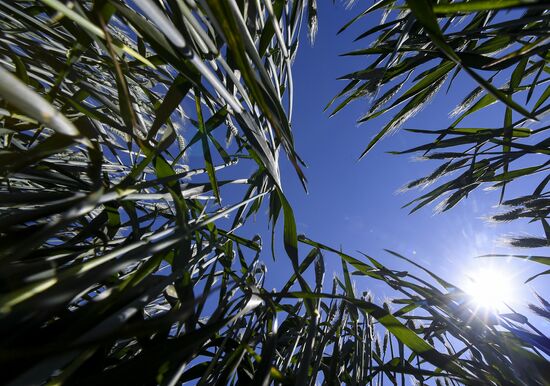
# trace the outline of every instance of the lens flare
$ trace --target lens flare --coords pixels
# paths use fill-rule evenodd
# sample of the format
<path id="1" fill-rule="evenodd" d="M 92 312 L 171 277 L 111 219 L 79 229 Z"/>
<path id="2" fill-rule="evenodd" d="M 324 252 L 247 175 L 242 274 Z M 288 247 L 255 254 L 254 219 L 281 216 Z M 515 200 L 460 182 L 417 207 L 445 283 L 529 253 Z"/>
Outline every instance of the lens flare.
<path id="1" fill-rule="evenodd" d="M 505 303 L 510 303 L 514 297 L 514 282 L 513 275 L 497 268 L 481 268 L 469 274 L 463 289 L 469 296 L 472 302 L 483 308 L 492 309 L 498 309 L 504 307 Z"/>

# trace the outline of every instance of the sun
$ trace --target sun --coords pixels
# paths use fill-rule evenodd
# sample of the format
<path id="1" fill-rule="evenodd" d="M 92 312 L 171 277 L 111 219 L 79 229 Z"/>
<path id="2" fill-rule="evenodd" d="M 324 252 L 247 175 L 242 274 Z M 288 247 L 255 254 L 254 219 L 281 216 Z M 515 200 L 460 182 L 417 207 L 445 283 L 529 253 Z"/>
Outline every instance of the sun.
<path id="1" fill-rule="evenodd" d="M 513 275 L 501 269 L 494 267 L 480 268 L 468 274 L 463 289 L 470 298 L 473 303 L 482 308 L 498 310 L 513 301 L 515 293 L 515 281 Z"/>

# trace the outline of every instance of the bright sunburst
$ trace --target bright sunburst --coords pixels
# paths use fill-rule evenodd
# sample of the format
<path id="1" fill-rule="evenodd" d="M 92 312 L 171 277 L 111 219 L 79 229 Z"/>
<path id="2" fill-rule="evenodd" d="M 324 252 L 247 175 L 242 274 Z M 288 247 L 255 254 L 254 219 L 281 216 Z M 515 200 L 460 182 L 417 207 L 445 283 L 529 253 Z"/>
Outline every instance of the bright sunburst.
<path id="1" fill-rule="evenodd" d="M 493 267 L 489 268 L 481 268 L 469 274 L 463 289 L 471 298 L 471 299 L 477 306 L 488 309 L 498 309 L 503 307 L 505 303 L 509 303 L 513 301 L 515 290 L 514 286 L 515 282 L 513 275 L 503 270 Z"/>

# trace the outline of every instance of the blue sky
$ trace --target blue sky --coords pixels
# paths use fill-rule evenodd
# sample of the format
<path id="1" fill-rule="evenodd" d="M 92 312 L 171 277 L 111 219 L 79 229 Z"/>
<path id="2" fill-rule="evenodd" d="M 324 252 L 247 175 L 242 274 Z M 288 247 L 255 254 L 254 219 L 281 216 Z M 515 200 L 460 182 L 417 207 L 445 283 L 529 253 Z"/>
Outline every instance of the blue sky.
<path id="1" fill-rule="evenodd" d="M 517 222 L 501 225 L 488 224 L 482 217 L 495 212 L 499 191 L 488 192 L 479 189 L 466 200 L 446 213 L 434 215 L 434 206 L 429 206 L 410 216 L 402 206 L 417 196 L 419 191 L 397 194 L 397 190 L 407 182 L 426 175 L 440 164 L 430 161 L 412 162 L 410 156 L 388 155 L 386 151 L 407 149 L 428 139 L 402 131 L 386 138 L 358 163 L 358 157 L 387 117 L 357 126 L 355 120 L 369 108 L 369 99 L 355 102 L 332 118 L 322 108 L 345 85 L 345 81 L 336 81 L 337 77 L 366 66 L 366 58 L 338 57 L 341 53 L 365 47 L 369 42 L 352 43 L 355 37 L 378 21 L 379 14 L 364 20 L 338 37 L 335 32 L 351 17 L 361 11 L 360 6 L 348 11 L 341 5 L 334 6 L 329 2 L 319 2 L 319 30 L 315 44 L 311 47 L 304 35 L 293 69 L 295 82 L 295 99 L 293 127 L 298 152 L 308 165 L 307 170 L 309 194 L 305 194 L 290 165 L 284 163 L 282 173 L 286 193 L 294 209 L 299 233 L 355 255 L 359 250 L 374 257 L 393 269 L 410 269 L 400 261 L 384 252 L 384 248 L 394 250 L 417 261 L 456 285 L 464 281 L 466 272 L 482 265 L 497 266 L 518 275 L 517 284 L 544 269 L 542 265 L 510 259 L 473 259 L 477 255 L 492 253 L 541 254 L 541 250 L 511 250 L 496 242 L 503 234 L 518 233 L 540 234 L 539 226 Z M 406 123 L 405 127 L 440 129 L 449 126 L 448 113 L 473 89 L 473 82 L 464 78 L 456 81 L 450 94 L 439 93 L 427 108 Z M 290 277 L 291 268 L 278 241 L 277 263 L 271 261 L 269 252 L 263 255 L 269 270 L 267 287 L 278 287 L 281 280 Z M 391 295 L 391 290 L 372 280 L 359 278 L 355 284 L 360 291 L 371 289 L 380 300 Z M 531 287 L 548 297 L 550 289 L 544 289 L 544 278 L 538 278 L 529 286 L 520 286 L 518 298 L 532 300 Z M 327 256 L 325 284 L 329 284 L 333 273 L 341 270 L 340 262 L 333 256 Z M 502 123 L 502 116 L 495 106 L 494 115 L 473 116 L 493 127 Z M 252 228 L 263 235 L 264 245 L 268 245 L 270 237 L 259 215 Z M 509 198 L 530 188 L 528 180 L 508 187 Z M 308 253 L 305 249 L 300 252 L 302 258 Z"/>

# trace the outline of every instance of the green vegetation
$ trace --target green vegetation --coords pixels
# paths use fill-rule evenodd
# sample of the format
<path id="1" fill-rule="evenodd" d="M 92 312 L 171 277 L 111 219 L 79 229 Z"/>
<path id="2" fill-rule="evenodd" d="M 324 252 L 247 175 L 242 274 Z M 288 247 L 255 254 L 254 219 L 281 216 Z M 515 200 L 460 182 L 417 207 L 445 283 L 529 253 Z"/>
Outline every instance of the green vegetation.
<path id="1" fill-rule="evenodd" d="M 463 74 L 473 79 L 477 85 L 451 113 L 452 123 L 443 130 L 408 129 L 409 131 L 436 137 L 433 141 L 397 154 L 416 153 L 427 159 L 444 161 L 431 175 L 409 183 L 405 189 L 425 188 L 454 173 L 456 177 L 438 185 L 408 204 L 413 212 L 445 196 L 438 206 L 441 211 L 449 210 L 475 189 L 483 185 L 501 190 L 501 204 L 512 207 L 508 212 L 491 217 L 496 221 L 509 221 L 522 218 L 541 223 L 545 234 L 538 237 L 519 237 L 509 240 L 512 245 L 520 247 L 550 247 L 550 226 L 547 221 L 550 195 L 547 186 L 550 181 L 550 139 L 547 134 L 550 127 L 543 118 L 550 108 L 548 81 L 548 15 L 546 2 L 502 1 L 474 1 L 432 5 L 429 1 L 407 1 L 410 13 L 397 9 L 391 11 L 384 24 L 368 29 L 356 39 L 360 40 L 380 32 L 371 47 L 350 52 L 345 55 L 373 57 L 368 67 L 344 76 L 350 82 L 331 103 L 339 102 L 334 108 L 334 114 L 355 100 L 375 92 L 386 85 L 387 90 L 374 100 L 368 113 L 358 119 L 359 124 L 393 112 L 392 118 L 367 146 L 361 157 L 365 156 L 382 137 L 398 129 L 443 89 L 453 90 L 453 83 Z M 533 192 L 524 196 L 505 199 L 505 187 L 515 179 L 530 177 L 540 180 Z M 491 127 L 463 127 L 463 122 L 485 113 L 496 117 L 495 104 L 502 106 L 502 120 Z M 394 1 L 380 1 L 346 25 L 343 30 L 378 8 L 384 7 L 389 11 Z M 484 11 L 491 8 L 501 11 Z"/>
<path id="2" fill-rule="evenodd" d="M 16 385 L 48 384 L 105 385 L 175 385 L 187 381 L 200 385 L 325 384 L 405 383 L 411 381 L 445 384 L 545 385 L 550 377 L 548 338 L 531 326 L 525 316 L 514 313 L 488 319 L 474 313 L 461 290 L 427 270 L 431 283 L 407 272 L 392 270 L 370 256 L 354 257 L 298 234 L 292 209 L 283 193 L 278 158 L 287 155 L 305 186 L 301 160 L 294 148 L 291 126 L 293 98 L 291 62 L 297 48 L 302 19 L 306 19 L 313 38 L 317 24 L 316 0 L 182 0 L 0 1 L 0 173 L 0 356 L 2 383 Z M 400 109 L 367 149 L 388 132 L 397 128 L 448 79 L 463 70 L 480 84 L 459 109 L 459 119 L 427 145 L 410 151 L 424 151 L 427 158 L 447 160 L 432 175 L 409 186 L 428 184 L 451 171 L 462 170 L 463 174 L 415 201 L 415 210 L 452 191 L 441 208 L 446 210 L 483 183 L 492 183 L 503 190 L 510 181 L 537 173 L 543 178 L 534 194 L 502 202 L 515 207 L 505 219 L 527 218 L 541 223 L 546 234 L 535 240 L 517 239 L 517 245 L 549 245 L 548 141 L 546 127 L 526 129 L 525 120 L 541 118 L 547 109 L 548 13 L 544 1 L 405 2 L 382 0 L 368 10 L 385 9 L 399 15 L 365 33 L 379 34 L 377 46 L 353 54 L 377 56 L 369 67 L 346 77 L 350 80 L 336 109 L 387 84 L 390 88 L 361 121 Z M 294 273 L 277 292 L 264 289 L 265 271 L 260 259 L 269 257 L 258 238 L 245 239 L 238 230 L 252 216 L 267 209 L 270 223 L 284 222 L 284 246 Z M 369 294 L 355 293 L 351 275 L 382 281 L 401 294 L 389 304 L 376 304 Z M 495 128 L 459 127 L 461 118 L 499 102 L 505 109 L 503 124 Z M 327 254 L 342 260 L 342 274 L 324 287 L 324 258 Z M 514 169 L 514 162 L 534 154 L 544 156 L 531 166 Z M 204 160 L 188 160 L 185 152 L 192 146 L 201 146 Z M 503 22 L 494 18 L 513 7 L 522 17 Z M 550 307 L 542 298 L 543 306 L 533 310 L 548 317 Z M 182 121 L 192 130 L 187 143 L 182 136 Z M 453 20 L 466 14 L 462 29 L 455 29 Z M 314 273 L 315 283 L 304 280 L 305 271 Z M 549 257 L 539 256 L 532 260 L 548 265 Z M 518 103 L 518 93 L 526 94 L 526 104 Z M 477 71 L 490 71 L 489 81 Z"/>

